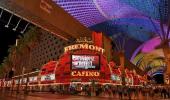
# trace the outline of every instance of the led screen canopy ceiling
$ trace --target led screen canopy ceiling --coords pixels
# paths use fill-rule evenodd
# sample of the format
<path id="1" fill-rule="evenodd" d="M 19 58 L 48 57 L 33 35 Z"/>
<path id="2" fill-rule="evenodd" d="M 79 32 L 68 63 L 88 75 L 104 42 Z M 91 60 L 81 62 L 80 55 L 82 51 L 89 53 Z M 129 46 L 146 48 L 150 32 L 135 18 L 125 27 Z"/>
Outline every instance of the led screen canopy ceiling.
<path id="1" fill-rule="evenodd" d="M 161 34 L 160 23 L 160 19 L 161 19 L 160 15 L 164 15 L 162 17 L 162 21 L 165 23 L 164 28 L 167 28 L 166 24 L 167 22 L 170 11 L 168 7 L 169 4 L 170 6 L 170 0 L 53 0 L 55 3 L 61 7 L 80 22 L 81 23 L 92 30 L 102 32 L 116 40 L 119 35 L 125 36 L 129 38 L 127 42 L 126 41 L 126 46 L 133 46 L 131 47 L 125 47 L 125 49 L 126 57 L 132 61 L 134 61 L 132 59 L 139 54 L 139 50 L 141 52 L 149 50 L 153 51 L 155 47 L 147 45 L 151 43 L 149 43 L 144 47 L 146 41 L 148 41 L 158 36 L 158 33 Z M 159 42 L 158 45 L 161 41 L 157 41 Z"/>
<path id="2" fill-rule="evenodd" d="M 103 32 L 108 35 L 111 36 L 120 32 L 127 34 L 132 38 L 138 41 L 143 42 L 148 40 L 153 37 L 154 33 L 159 33 L 160 31 L 159 21 L 160 17 L 159 8 L 163 16 L 163 20 L 167 21 L 168 15 L 168 0 L 145 0 L 145 2 L 142 1 L 144 0 L 52 0 L 61 7 L 78 20 L 84 25 L 88 27 L 93 30 Z"/>
<path id="3" fill-rule="evenodd" d="M 165 16 L 163 16 L 166 21 L 168 14 L 168 0 L 145 0 L 145 2 L 142 1 L 144 0 L 53 0 L 54 2 L 63 8 L 74 17 L 80 21 L 83 24 L 88 27 L 90 27 L 99 23 L 101 23 L 108 20 L 111 20 L 119 18 L 130 18 L 139 17 L 137 18 L 146 17 L 150 17 L 153 19 L 158 20 L 160 19 L 158 10 L 160 7 L 161 12 Z"/>

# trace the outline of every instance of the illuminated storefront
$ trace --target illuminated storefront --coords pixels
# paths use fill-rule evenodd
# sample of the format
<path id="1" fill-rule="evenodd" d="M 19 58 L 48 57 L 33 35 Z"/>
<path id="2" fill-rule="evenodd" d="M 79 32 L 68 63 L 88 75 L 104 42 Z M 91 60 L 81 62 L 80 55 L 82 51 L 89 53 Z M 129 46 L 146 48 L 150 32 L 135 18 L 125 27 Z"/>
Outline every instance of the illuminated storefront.
<path id="1" fill-rule="evenodd" d="M 49 62 L 42 67 L 39 75 L 39 83 L 42 84 L 46 84 L 49 83 L 47 84 L 51 83 L 55 83 L 56 79 L 55 75 L 55 71 L 57 62 L 55 61 L 51 61 Z"/>
<path id="2" fill-rule="evenodd" d="M 133 71 L 126 68 L 125 71 L 125 79 L 126 85 L 134 86 L 137 85 L 143 85 L 143 83 L 146 83 L 146 79 L 136 73 L 134 69 Z M 112 79 L 113 84 L 117 85 L 121 85 L 121 80 L 122 82 L 121 75 L 121 70 L 119 66 L 115 67 L 116 66 L 115 61 L 114 63 L 113 61 L 109 63 L 109 65 L 111 68 L 112 72 L 111 77 L 111 81 Z"/>
<path id="3" fill-rule="evenodd" d="M 107 60 L 104 54 L 105 54 L 105 50 L 102 48 L 92 43 L 91 40 L 89 43 L 86 39 L 86 41 L 81 41 L 77 42 L 77 44 L 70 45 L 64 48 L 64 54 L 60 56 L 59 61 L 58 59 L 57 64 L 55 61 L 47 63 L 47 64 L 42 67 L 40 74 L 40 83 L 43 84 L 55 83 L 58 84 L 69 84 L 74 82 L 87 83 L 94 81 L 101 84 L 105 83 L 109 83 L 117 85 L 121 85 L 121 69 L 119 68 L 109 68 L 113 66 L 114 62 L 108 64 Z M 125 82 L 126 80 L 126 85 L 135 85 L 139 84 L 139 80 L 137 76 L 131 71 L 127 69 L 126 68 L 125 75 L 126 73 Z"/>
<path id="4" fill-rule="evenodd" d="M 60 58 L 58 62 L 58 64 L 56 68 L 56 81 L 57 83 L 61 83 L 80 82 L 88 82 L 95 81 L 100 83 L 109 82 L 110 82 L 110 78 L 111 72 L 108 65 L 106 58 L 104 55 L 104 49 L 100 47 L 95 45 L 91 42 L 90 43 L 87 41 L 79 41 L 79 43 L 77 44 L 71 45 L 64 48 L 65 52 Z"/>
<path id="5" fill-rule="evenodd" d="M 75 86 L 75 83 L 80 85 L 93 84 L 103 85 L 108 84 L 117 85 L 121 85 L 122 81 L 121 72 L 122 72 L 119 66 L 115 66 L 115 62 L 111 61 L 113 62 L 108 63 L 107 58 L 105 53 L 105 49 L 104 49 L 99 45 L 94 44 L 92 40 L 87 40 L 86 38 L 76 39 L 76 44 L 70 45 L 64 48 L 64 52 L 60 57 L 58 61 L 49 61 L 48 63 L 44 64 L 40 70 L 40 71 L 31 72 L 26 74 L 13 77 L 15 90 L 16 89 L 18 88 L 16 87 L 20 85 L 26 88 L 28 84 L 28 86 L 30 90 L 46 91 L 51 88 L 51 85 L 54 89 L 59 87 L 59 89 L 64 88 L 66 88 L 67 91 L 69 86 Z M 126 85 L 138 85 L 142 83 L 140 82 L 144 82 L 143 78 L 140 77 L 132 71 L 126 69 L 125 74 L 126 78 L 125 76 Z M 1 79 L 1 86 L 11 86 L 12 83 L 7 81 L 4 83 Z"/>

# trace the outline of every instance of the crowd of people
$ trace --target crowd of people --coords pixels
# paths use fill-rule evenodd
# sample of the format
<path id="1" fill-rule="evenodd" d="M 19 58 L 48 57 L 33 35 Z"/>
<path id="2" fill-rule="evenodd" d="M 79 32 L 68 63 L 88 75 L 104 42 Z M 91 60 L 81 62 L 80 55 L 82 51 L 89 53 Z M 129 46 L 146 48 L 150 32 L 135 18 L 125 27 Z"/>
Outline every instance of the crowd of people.
<path id="1" fill-rule="evenodd" d="M 90 96 L 107 97 L 112 98 L 123 99 L 127 99 L 132 100 L 130 99 L 145 100 L 154 100 L 155 98 L 164 99 L 170 99 L 170 86 L 152 86 L 154 85 L 146 86 L 131 86 L 113 85 L 109 84 L 105 85 L 93 84 L 70 84 L 72 85 L 67 84 L 69 85 L 64 85 L 50 86 L 49 84 L 49 86 L 45 88 L 41 87 L 41 90 L 38 86 L 31 89 L 29 87 L 27 91 L 30 92 L 47 92 L 56 93 L 64 95 L 64 94 L 71 95 L 75 95 Z M 11 89 L 5 88 L 7 89 L 3 88 L 6 90 L 11 91 Z M 1 89 L 3 89 L 2 87 Z"/>
<path id="2" fill-rule="evenodd" d="M 85 86 L 71 87 L 70 88 L 70 93 L 72 92 L 72 94 L 77 95 L 77 94 L 79 95 L 96 96 L 104 96 L 116 98 L 123 99 L 130 99 L 128 100 L 135 99 L 139 99 L 143 98 L 148 99 L 160 98 L 165 99 L 170 98 L 170 87 L 168 86 L 126 86 L 116 85 L 118 86 L 112 85 L 103 85 L 105 86 L 101 85 L 94 86 L 88 85 L 83 85 Z M 73 91 L 74 91 L 76 92 L 73 93 Z"/>

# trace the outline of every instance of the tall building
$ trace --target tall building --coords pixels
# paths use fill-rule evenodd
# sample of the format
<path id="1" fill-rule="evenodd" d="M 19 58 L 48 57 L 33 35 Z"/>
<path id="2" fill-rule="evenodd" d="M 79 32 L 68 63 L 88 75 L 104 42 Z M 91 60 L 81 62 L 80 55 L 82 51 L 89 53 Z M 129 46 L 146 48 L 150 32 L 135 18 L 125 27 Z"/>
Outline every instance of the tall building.
<path id="1" fill-rule="evenodd" d="M 40 42 L 37 46 L 36 44 L 36 47 L 32 49 L 31 53 L 31 57 L 30 66 L 32 69 L 28 69 L 31 70 L 35 68 L 41 68 L 42 66 L 43 65 L 50 61 L 55 60 L 55 61 L 59 59 L 60 55 L 62 55 L 64 51 L 64 46 L 66 46 L 71 42 L 69 41 L 63 40 L 63 39 L 58 37 L 55 35 L 45 32 L 43 34 L 42 32 L 41 38 L 40 36 L 41 40 Z"/>

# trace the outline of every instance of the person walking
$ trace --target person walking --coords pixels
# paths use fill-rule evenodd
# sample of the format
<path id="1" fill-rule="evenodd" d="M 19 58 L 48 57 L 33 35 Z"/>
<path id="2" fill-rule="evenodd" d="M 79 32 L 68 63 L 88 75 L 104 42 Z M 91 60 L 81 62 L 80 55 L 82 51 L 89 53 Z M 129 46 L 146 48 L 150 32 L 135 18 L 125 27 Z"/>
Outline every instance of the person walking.
<path id="1" fill-rule="evenodd" d="M 123 99 L 123 88 L 121 86 L 119 87 L 118 88 L 119 99 L 123 100 L 121 99 Z"/>
<path id="2" fill-rule="evenodd" d="M 132 91 L 130 87 L 128 87 L 127 92 L 129 100 L 131 100 L 132 95 Z"/>

